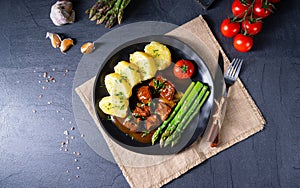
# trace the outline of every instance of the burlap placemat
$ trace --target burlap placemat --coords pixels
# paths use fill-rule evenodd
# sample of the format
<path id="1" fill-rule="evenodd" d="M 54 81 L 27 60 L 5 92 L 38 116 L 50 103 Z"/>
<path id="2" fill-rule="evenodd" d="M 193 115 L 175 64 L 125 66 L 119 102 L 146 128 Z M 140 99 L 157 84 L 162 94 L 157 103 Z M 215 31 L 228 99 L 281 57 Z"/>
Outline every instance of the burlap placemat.
<path id="1" fill-rule="evenodd" d="M 219 146 L 215 148 L 210 148 L 210 143 L 206 142 L 207 132 L 192 145 L 183 152 L 175 155 L 167 156 L 152 156 L 135 153 L 127 150 L 114 143 L 105 133 L 98 121 L 93 108 L 92 99 L 92 93 L 95 77 L 75 89 L 91 115 L 107 143 L 115 160 L 122 171 L 123 174 L 131 187 L 159 187 L 178 177 L 197 165 L 220 152 L 263 129 L 265 121 L 251 97 L 239 79 L 232 87 L 228 99 L 228 103 L 226 115 L 221 132 L 222 135 Z M 217 66 L 217 60 L 219 49 L 223 56 L 225 66 L 227 67 L 230 62 L 209 28 L 202 16 L 196 18 L 166 34 L 176 37 L 185 42 L 200 54 L 209 67 Z M 145 162 L 148 165 L 140 166 L 131 165 L 130 161 L 141 163 Z M 151 160 L 155 161 L 159 160 L 163 162 L 158 164 L 153 162 L 151 166 Z"/>

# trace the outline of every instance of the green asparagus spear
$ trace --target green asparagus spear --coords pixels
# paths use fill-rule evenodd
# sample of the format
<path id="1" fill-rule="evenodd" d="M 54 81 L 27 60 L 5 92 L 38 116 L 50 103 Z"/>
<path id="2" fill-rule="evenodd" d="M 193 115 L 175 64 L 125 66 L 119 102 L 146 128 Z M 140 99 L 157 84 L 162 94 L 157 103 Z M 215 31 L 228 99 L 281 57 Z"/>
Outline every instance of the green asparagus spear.
<path id="1" fill-rule="evenodd" d="M 91 8 L 89 11 L 89 19 L 91 19 L 94 15 L 96 11 L 95 9 Z"/>
<path id="2" fill-rule="evenodd" d="M 90 19 L 94 16 L 97 11 L 97 9 L 98 9 L 103 6 L 106 2 L 105 1 L 107 0 L 98 0 L 91 8 L 86 11 L 87 12 L 89 13 L 89 19 Z"/>
<path id="3" fill-rule="evenodd" d="M 116 20 L 117 19 L 115 14 L 112 14 L 107 21 L 105 25 L 105 28 L 110 28 L 115 24 Z"/>
<path id="4" fill-rule="evenodd" d="M 105 14 L 114 7 L 115 4 L 117 0 L 109 0 L 106 5 L 101 8 L 103 9 L 99 9 L 99 11 L 101 14 Z"/>
<path id="5" fill-rule="evenodd" d="M 201 90 L 197 97 L 190 108 L 188 110 L 184 117 L 181 119 L 180 120 L 177 127 L 169 137 L 165 140 L 164 145 L 165 147 L 171 143 L 171 141 L 175 139 L 181 131 L 183 129 L 182 127 L 187 125 L 186 121 L 187 122 L 191 115 L 197 108 L 199 106 L 202 99 L 206 92 L 208 87 L 206 86 L 204 86 Z"/>
<path id="6" fill-rule="evenodd" d="M 100 9 L 98 9 L 98 13 L 101 15 L 105 15 L 111 8 L 111 6 L 110 5 L 106 5 Z M 98 20 L 100 18 L 99 16 Z"/>
<path id="7" fill-rule="evenodd" d="M 187 126 L 193 119 L 198 113 L 199 112 L 201 107 L 202 107 L 204 103 L 207 99 L 210 93 L 210 91 L 206 91 L 206 92 L 200 103 L 197 107 L 197 108 L 189 118 L 187 121 L 183 126 L 182 130 L 180 130 L 178 130 L 178 131 L 174 137 L 173 141 L 172 139 L 171 147 L 172 147 L 177 144 L 181 137 L 181 135 L 182 131 L 184 131 L 187 127 Z"/>
<path id="8" fill-rule="evenodd" d="M 122 22 L 124 11 L 124 10 L 130 2 L 132 0 L 123 0 L 122 4 L 121 4 L 118 14 L 118 18 L 117 16 L 118 20 L 118 24 L 121 24 Z"/>
<path id="9" fill-rule="evenodd" d="M 101 15 L 98 13 L 94 14 L 90 19 L 90 21 L 94 21 L 98 19 Z"/>
<path id="10" fill-rule="evenodd" d="M 96 24 L 101 24 L 108 20 L 109 16 L 109 13 L 106 14 L 99 19 L 97 20 Z"/>
<path id="11" fill-rule="evenodd" d="M 175 130 L 178 124 L 181 120 L 192 105 L 195 99 L 203 86 L 204 85 L 200 82 L 197 82 L 194 88 L 188 96 L 186 100 L 184 102 L 174 118 L 168 126 L 162 135 L 160 141 L 160 146 L 162 147 L 164 144 L 165 139 L 172 134 Z"/>
<path id="12" fill-rule="evenodd" d="M 110 10 L 112 14 L 110 16 L 105 26 L 107 28 L 111 28 L 114 24 L 116 22 L 119 9 L 122 2 L 122 0 L 117 0 L 117 1 L 114 5 L 112 9 Z"/>
<path id="13" fill-rule="evenodd" d="M 159 126 L 157 130 L 156 130 L 152 136 L 152 144 L 153 146 L 155 142 L 166 127 L 168 123 L 172 120 L 180 108 L 182 104 L 186 99 L 189 94 L 192 90 L 194 88 L 195 82 L 191 82 L 189 86 L 186 90 L 184 94 L 176 106 L 174 110 L 171 114 L 168 119 L 164 121 L 162 125 Z"/>

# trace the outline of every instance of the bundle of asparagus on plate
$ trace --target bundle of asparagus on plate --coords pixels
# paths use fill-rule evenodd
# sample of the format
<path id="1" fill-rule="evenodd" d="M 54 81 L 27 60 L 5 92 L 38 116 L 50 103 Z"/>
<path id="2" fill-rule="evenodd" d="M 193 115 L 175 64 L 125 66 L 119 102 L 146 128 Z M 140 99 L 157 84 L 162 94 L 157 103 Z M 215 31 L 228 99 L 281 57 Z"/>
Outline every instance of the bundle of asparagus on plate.
<path id="1" fill-rule="evenodd" d="M 92 21 L 96 21 L 96 24 L 100 24 L 105 23 L 105 28 L 111 28 L 118 20 L 118 24 L 121 24 L 123 18 L 124 10 L 130 2 L 132 0 L 97 0 L 97 1 L 92 7 L 87 10 L 86 9 L 86 14 L 89 14 L 89 19 Z"/>
<path id="2" fill-rule="evenodd" d="M 186 129 L 189 124 L 193 119 L 199 113 L 200 109 L 204 104 L 208 97 L 209 97 L 210 93 L 208 86 L 198 81 L 197 83 L 193 82 L 191 83 L 181 99 L 176 106 L 174 110 L 167 120 L 162 123 L 154 133 L 152 136 L 152 145 L 160 138 L 159 142 L 161 147 L 165 147 L 169 145 L 172 147 L 177 144 L 181 137 L 182 132 Z"/>

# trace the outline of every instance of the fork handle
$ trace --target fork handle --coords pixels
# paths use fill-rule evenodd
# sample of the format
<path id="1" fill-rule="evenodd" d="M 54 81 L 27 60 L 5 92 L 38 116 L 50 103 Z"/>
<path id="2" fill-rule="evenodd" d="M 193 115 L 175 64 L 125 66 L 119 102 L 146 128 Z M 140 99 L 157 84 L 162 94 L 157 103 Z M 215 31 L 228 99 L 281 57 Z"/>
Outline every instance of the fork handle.
<path id="1" fill-rule="evenodd" d="M 216 147 L 217 146 L 220 139 L 220 135 L 219 133 L 221 129 L 221 127 L 223 123 L 226 111 L 227 101 L 227 95 L 223 95 L 221 98 L 219 104 L 217 101 L 217 107 L 216 111 L 213 116 L 212 126 L 209 133 L 207 140 L 207 141 L 212 143 L 211 144 L 212 147 Z"/>

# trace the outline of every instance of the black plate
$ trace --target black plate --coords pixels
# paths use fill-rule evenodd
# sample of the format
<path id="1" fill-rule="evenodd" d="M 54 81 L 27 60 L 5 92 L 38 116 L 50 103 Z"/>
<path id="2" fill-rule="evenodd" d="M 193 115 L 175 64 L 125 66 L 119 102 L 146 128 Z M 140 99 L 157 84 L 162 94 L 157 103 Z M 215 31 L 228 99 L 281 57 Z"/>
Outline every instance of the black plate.
<path id="1" fill-rule="evenodd" d="M 153 155 L 158 154 L 162 155 L 175 153 L 180 151 L 195 141 L 198 137 L 202 135 L 209 120 L 213 104 L 213 100 L 214 86 L 212 77 L 206 65 L 198 54 L 194 50 L 184 43 L 172 37 L 157 35 L 153 36 L 149 36 L 133 40 L 119 46 L 111 53 L 101 65 L 95 80 L 93 98 L 93 102 L 98 119 L 105 132 L 117 143 L 123 147 L 132 151 L 145 154 L 151 154 Z M 114 72 L 113 67 L 121 60 L 129 61 L 129 54 L 130 54 L 136 51 L 143 51 L 145 46 L 152 41 L 156 41 L 165 45 L 170 49 L 172 57 L 172 61 L 175 62 L 181 59 L 185 59 L 192 60 L 196 66 L 195 67 L 195 72 L 190 81 L 200 81 L 208 85 L 211 92 L 211 94 L 202 108 L 198 116 L 193 120 L 189 126 L 191 128 L 186 129 L 182 138 L 188 138 L 173 147 L 160 148 L 158 143 L 154 145 L 141 143 L 133 139 L 129 136 L 118 129 L 111 120 L 109 120 L 108 116 L 102 112 L 98 105 L 100 100 L 105 96 L 109 95 L 104 85 L 104 77 L 108 74 Z M 175 78 L 173 83 L 171 74 L 165 74 L 162 75 L 171 81 L 177 89 L 176 85 L 184 85 L 182 81 L 176 82 Z M 172 70 L 172 66 L 168 69 Z M 186 88 L 189 85 L 185 84 Z"/>

